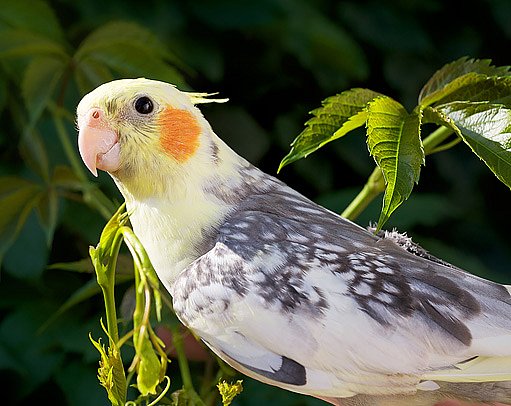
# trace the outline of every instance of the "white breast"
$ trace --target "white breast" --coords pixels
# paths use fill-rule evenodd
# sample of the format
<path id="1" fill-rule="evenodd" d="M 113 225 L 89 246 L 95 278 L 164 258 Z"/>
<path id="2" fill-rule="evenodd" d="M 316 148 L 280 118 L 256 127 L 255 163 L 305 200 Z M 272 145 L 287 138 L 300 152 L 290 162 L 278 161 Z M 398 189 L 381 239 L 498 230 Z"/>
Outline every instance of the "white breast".
<path id="1" fill-rule="evenodd" d="M 200 244 L 204 236 L 204 231 L 210 229 L 223 215 L 226 208 L 207 200 L 202 197 L 193 198 L 171 203 L 167 200 L 150 198 L 143 201 L 127 202 L 128 211 L 132 214 L 130 218 L 134 231 L 144 246 L 155 269 L 160 279 L 168 290 L 178 274 L 198 257 L 197 248 Z"/>

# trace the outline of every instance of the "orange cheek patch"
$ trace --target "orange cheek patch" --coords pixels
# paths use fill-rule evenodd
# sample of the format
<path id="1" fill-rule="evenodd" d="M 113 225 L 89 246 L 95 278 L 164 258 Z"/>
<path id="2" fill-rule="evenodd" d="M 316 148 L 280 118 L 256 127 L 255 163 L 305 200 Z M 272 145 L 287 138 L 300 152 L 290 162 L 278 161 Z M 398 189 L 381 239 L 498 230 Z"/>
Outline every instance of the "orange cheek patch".
<path id="1" fill-rule="evenodd" d="M 199 145 L 199 138 L 201 131 L 200 125 L 191 113 L 185 110 L 166 108 L 160 115 L 158 122 L 160 127 L 161 136 L 160 137 L 160 142 L 164 150 L 170 155 L 180 162 L 184 162 L 195 153 Z"/>

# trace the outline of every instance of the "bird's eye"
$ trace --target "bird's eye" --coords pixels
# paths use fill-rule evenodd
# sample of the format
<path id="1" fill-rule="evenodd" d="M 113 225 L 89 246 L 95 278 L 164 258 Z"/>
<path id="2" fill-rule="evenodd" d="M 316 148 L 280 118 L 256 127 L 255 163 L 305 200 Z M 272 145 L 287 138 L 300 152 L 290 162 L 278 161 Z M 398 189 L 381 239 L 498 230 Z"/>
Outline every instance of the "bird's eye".
<path id="1" fill-rule="evenodd" d="M 144 96 L 141 97 L 140 97 L 135 101 L 135 105 L 134 105 L 137 112 L 141 114 L 149 114 L 153 111 L 154 105 L 153 107 L 153 102 L 148 97 Z"/>

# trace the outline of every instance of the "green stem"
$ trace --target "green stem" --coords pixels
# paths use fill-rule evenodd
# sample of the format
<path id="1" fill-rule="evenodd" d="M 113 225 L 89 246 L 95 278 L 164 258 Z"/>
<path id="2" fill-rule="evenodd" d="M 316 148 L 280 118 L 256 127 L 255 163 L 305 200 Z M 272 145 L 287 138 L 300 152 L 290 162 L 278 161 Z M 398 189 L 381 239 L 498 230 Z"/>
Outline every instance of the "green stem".
<path id="1" fill-rule="evenodd" d="M 209 357 L 208 358 L 205 363 L 203 377 L 201 385 L 199 392 L 200 397 L 205 399 L 211 390 L 211 387 L 214 362 L 213 358 Z"/>
<path id="2" fill-rule="evenodd" d="M 111 340 L 116 344 L 119 342 L 119 337 L 116 310 L 116 307 L 114 290 L 115 286 L 115 272 L 117 259 L 122 241 L 122 234 L 118 232 L 112 242 L 109 259 L 104 275 L 100 278 L 98 272 L 98 283 L 102 289 L 105 305 L 105 309 L 107 320 L 107 327 Z"/>
<path id="3" fill-rule="evenodd" d="M 112 289 L 104 289 L 103 292 L 105 306 L 105 310 L 107 317 L 107 328 L 112 341 L 115 343 L 117 342 L 119 338 L 116 314 L 115 301 L 114 293 Z"/>
<path id="4" fill-rule="evenodd" d="M 355 220 L 367 207 L 378 195 L 384 191 L 385 185 L 382 173 L 379 167 L 376 167 L 361 191 L 342 213 L 341 216 L 351 220 Z"/>
<path id="5" fill-rule="evenodd" d="M 341 216 L 354 221 L 367 207 L 373 200 L 385 190 L 385 184 L 382 173 L 379 167 L 376 167 L 361 191 L 341 214 Z M 434 153 L 447 148 L 447 146 L 452 146 L 456 144 L 452 143 L 447 144 L 445 148 L 438 146 L 448 138 L 454 132 L 449 128 L 441 126 L 425 138 L 423 142 L 424 151 L 426 155 Z"/>
<path id="6" fill-rule="evenodd" d="M 141 329 L 143 324 L 142 319 L 143 321 L 144 309 L 145 305 L 144 298 L 144 291 L 140 289 L 140 285 L 141 281 L 139 269 L 137 266 L 136 261 L 134 265 L 135 285 L 134 283 L 135 291 L 135 307 L 133 313 L 133 332 L 134 330 L 133 339 L 133 343 L 138 356 L 138 350 L 140 346 Z"/>
<path id="7" fill-rule="evenodd" d="M 462 141 L 462 139 L 458 137 L 455 138 L 455 139 L 447 143 L 442 144 L 435 148 L 430 151 L 429 154 L 433 154 L 447 150 L 453 147 Z"/>
<path id="8" fill-rule="evenodd" d="M 164 378 L 166 381 L 166 385 L 165 387 L 157 398 L 155 399 L 150 403 L 146 406 L 157 406 L 159 401 L 163 399 L 165 395 L 168 391 L 170 388 L 170 386 L 171 382 L 169 377 L 168 376 L 164 376 Z"/>
<path id="9" fill-rule="evenodd" d="M 172 328 L 173 337 L 173 341 L 176 351 L 181 375 L 183 383 L 183 387 L 187 390 L 193 391 L 193 384 L 190 372 L 189 367 L 184 348 L 182 333 L 178 327 L 173 329 Z"/>
<path id="10" fill-rule="evenodd" d="M 437 146 L 438 146 L 444 141 L 453 133 L 452 129 L 442 126 L 437 129 L 430 134 L 424 139 L 423 144 L 425 154 L 428 155 L 434 153 Z"/>

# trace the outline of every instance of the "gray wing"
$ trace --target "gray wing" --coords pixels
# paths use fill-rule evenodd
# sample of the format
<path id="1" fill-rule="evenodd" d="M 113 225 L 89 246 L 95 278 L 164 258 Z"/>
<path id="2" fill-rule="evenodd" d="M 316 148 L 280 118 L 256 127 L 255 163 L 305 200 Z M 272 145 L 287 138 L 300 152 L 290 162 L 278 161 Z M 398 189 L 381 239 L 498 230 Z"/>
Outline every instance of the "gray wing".
<path id="1" fill-rule="evenodd" d="M 295 306 L 306 299 L 297 294 L 291 294 L 288 286 L 299 286 L 303 277 L 311 268 L 310 264 L 319 261 L 322 266 L 321 272 L 329 272 L 337 275 L 347 283 L 349 292 L 361 310 L 383 325 L 393 324 L 395 317 L 409 317 L 413 315 L 451 335 L 465 345 L 469 345 L 472 338 L 466 322 L 482 314 L 491 314 L 493 323 L 505 329 L 511 329 L 511 296 L 504 286 L 472 275 L 430 256 L 425 258 L 412 254 L 396 243 L 396 238 L 381 238 L 325 209 L 288 188 L 284 188 L 264 194 L 254 196 L 242 204 L 239 210 L 220 228 L 218 240 L 249 262 L 266 247 L 275 246 L 285 255 L 287 262 L 280 275 L 266 274 L 265 281 L 259 283 L 262 295 L 267 295 L 267 300 L 281 302 L 283 308 Z M 266 282 L 271 289 L 263 289 Z"/>
<path id="2" fill-rule="evenodd" d="M 177 312 L 218 354 L 248 374 L 271 383 L 297 390 L 290 382 L 302 382 L 305 370 L 306 382 L 299 391 L 329 394 L 317 388 L 328 383 L 337 397 L 364 392 L 366 385 L 380 385 L 380 390 L 397 390 L 393 385 L 409 389 L 401 380 L 397 383 L 388 380 L 396 374 L 416 374 L 448 366 L 478 355 L 511 355 L 508 343 L 511 336 L 511 295 L 504 286 L 475 277 L 456 268 L 412 254 L 389 238 L 381 238 L 315 204 L 286 186 L 247 198 L 219 229 L 210 249 L 187 269 L 176 283 L 173 294 Z M 371 380 L 370 384 L 351 377 L 357 372 Z"/>

